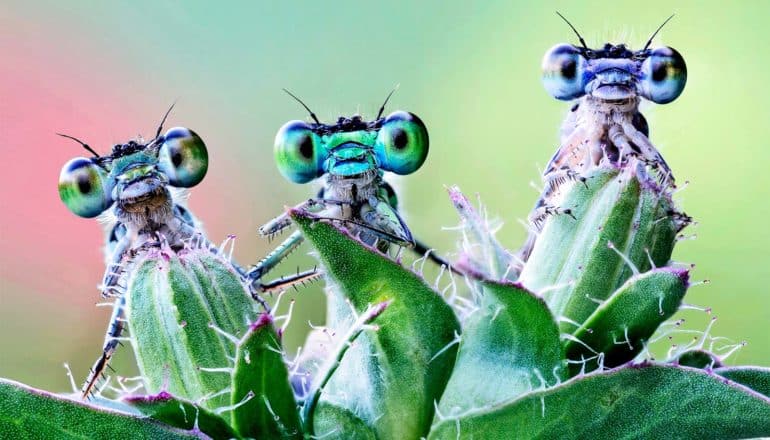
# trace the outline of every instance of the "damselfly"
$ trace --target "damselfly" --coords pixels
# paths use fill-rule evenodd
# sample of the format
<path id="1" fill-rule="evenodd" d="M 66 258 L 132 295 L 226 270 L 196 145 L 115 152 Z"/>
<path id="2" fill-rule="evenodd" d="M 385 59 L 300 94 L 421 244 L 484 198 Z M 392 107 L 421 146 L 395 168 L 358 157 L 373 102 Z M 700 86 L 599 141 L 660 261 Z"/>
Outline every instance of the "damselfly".
<path id="1" fill-rule="evenodd" d="M 101 355 L 92 368 L 83 390 L 84 398 L 89 395 L 114 354 L 126 325 L 125 312 L 125 289 L 136 260 L 147 255 L 148 251 L 162 247 L 172 252 L 193 248 L 218 253 L 218 249 L 207 240 L 198 222 L 184 205 L 183 190 L 194 186 L 203 180 L 208 170 L 208 151 L 202 139 L 190 129 L 179 127 L 172 128 L 161 134 L 169 109 L 158 128 L 154 138 L 148 142 L 138 139 L 115 145 L 109 155 L 101 156 L 87 144 L 71 136 L 61 135 L 79 142 L 93 157 L 78 157 L 65 164 L 60 175 L 58 188 L 61 199 L 71 212 L 86 219 L 100 216 L 106 227 L 106 268 L 100 288 L 103 297 L 116 299 Z M 249 278 L 248 286 L 252 297 L 268 310 L 267 305 L 257 292 L 277 290 L 316 277 L 316 271 L 312 270 L 266 284 L 261 284 L 258 277 Z M 264 273 L 280 261 L 275 259 L 269 264 L 262 264 Z M 246 272 L 233 263 L 233 268 L 246 280 Z"/>
<path id="2" fill-rule="evenodd" d="M 387 98 L 373 121 L 364 121 L 361 116 L 341 117 L 333 124 L 323 124 L 303 102 L 287 91 L 295 99 L 308 111 L 313 123 L 295 120 L 287 123 L 277 132 L 274 145 L 275 159 L 280 172 L 288 181 L 303 184 L 325 176 L 324 185 L 317 196 L 302 203 L 301 207 L 314 213 L 317 218 L 342 225 L 361 241 L 384 252 L 393 244 L 411 248 L 420 255 L 426 254 L 440 265 L 450 266 L 415 238 L 397 210 L 397 197 L 392 187 L 384 179 L 384 172 L 406 175 L 416 172 L 427 158 L 429 143 L 428 131 L 424 123 L 415 114 L 400 110 L 383 117 L 385 106 L 393 92 Z M 302 235 L 296 230 L 263 262 L 269 265 L 273 260 L 282 258 L 302 242 Z M 290 226 L 291 222 L 285 213 L 260 227 L 259 234 L 271 236 Z M 259 276 L 265 272 L 261 264 L 252 270 L 253 276 Z"/>

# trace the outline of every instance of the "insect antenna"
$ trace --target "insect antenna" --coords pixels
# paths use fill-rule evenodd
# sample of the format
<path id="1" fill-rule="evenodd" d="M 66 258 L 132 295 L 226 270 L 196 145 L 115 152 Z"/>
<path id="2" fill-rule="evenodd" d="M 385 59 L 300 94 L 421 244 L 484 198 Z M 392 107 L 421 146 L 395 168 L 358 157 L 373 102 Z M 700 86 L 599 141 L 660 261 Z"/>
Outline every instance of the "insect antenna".
<path id="1" fill-rule="evenodd" d="M 171 105 L 167 111 L 164 115 L 156 132 L 155 138 L 153 139 L 157 139 L 159 137 L 167 118 L 174 107 L 176 103 L 176 100 L 175 102 L 171 104 Z"/>
<path id="2" fill-rule="evenodd" d="M 583 38 L 576 29 L 562 14 L 557 11 L 555 11 L 557 15 L 565 21 L 570 27 L 577 36 L 578 37 L 580 42 L 584 49 L 589 50 L 590 50 L 587 45 L 584 39 Z"/>
<path id="3" fill-rule="evenodd" d="M 667 18 L 657 29 L 651 36 L 642 50 L 642 52 L 646 51 L 651 44 L 653 39 L 658 33 L 675 15 L 676 14 L 673 14 Z"/>
<path id="4" fill-rule="evenodd" d="M 385 100 L 380 108 L 376 118 L 375 117 L 375 121 L 380 119 L 388 102 L 391 97 L 395 92 L 399 88 L 400 84 L 397 84 L 394 88 L 387 96 Z"/>
<path id="5" fill-rule="evenodd" d="M 321 123 L 318 119 L 314 112 L 312 112 L 306 104 L 296 96 L 286 89 L 284 87 L 282 90 L 297 101 L 298 102 L 305 108 L 315 122 L 316 124 L 321 125 Z"/>
<path id="6" fill-rule="evenodd" d="M 73 140 L 77 142 L 85 149 L 91 153 L 96 158 L 100 158 L 101 156 L 89 146 L 89 145 L 74 137 L 69 135 L 59 133 L 55 133 L 59 136 Z"/>

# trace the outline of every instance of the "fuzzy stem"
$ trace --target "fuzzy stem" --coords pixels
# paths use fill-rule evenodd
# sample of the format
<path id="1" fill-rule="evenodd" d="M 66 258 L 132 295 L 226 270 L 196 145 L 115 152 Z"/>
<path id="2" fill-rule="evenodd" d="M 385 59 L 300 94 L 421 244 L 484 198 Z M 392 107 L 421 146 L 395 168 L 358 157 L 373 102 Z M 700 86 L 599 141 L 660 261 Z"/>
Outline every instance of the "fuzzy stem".
<path id="1" fill-rule="evenodd" d="M 332 361 L 321 376 L 314 390 L 310 393 L 310 397 L 303 406 L 302 411 L 302 416 L 305 426 L 306 439 L 313 436 L 313 416 L 323 390 L 340 364 L 344 355 L 358 336 L 366 329 L 367 325 L 379 316 L 389 305 L 391 301 L 386 301 L 370 307 L 354 322 L 350 329 L 341 340 L 336 352 L 331 358 Z"/>

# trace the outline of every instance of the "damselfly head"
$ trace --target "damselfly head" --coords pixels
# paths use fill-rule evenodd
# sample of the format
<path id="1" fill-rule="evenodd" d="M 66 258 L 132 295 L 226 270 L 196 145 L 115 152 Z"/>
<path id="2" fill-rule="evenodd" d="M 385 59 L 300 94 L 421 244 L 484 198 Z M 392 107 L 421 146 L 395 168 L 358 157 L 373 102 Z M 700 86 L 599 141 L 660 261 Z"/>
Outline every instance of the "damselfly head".
<path id="1" fill-rule="evenodd" d="M 389 171 L 398 174 L 411 174 L 421 167 L 427 156 L 429 143 L 427 129 L 422 121 L 414 114 L 403 111 L 396 111 L 385 117 L 378 116 L 376 120 L 367 123 L 358 115 L 348 118 L 341 116 L 335 124 L 311 123 L 296 120 L 286 123 L 278 132 L 275 139 L 275 158 L 279 170 L 284 177 L 295 183 L 305 183 L 327 174 L 334 179 L 356 179 L 383 171 Z"/>
<path id="2" fill-rule="evenodd" d="M 88 158 L 78 157 L 67 162 L 62 169 L 58 184 L 60 197 L 69 210 L 79 216 L 89 218 L 97 216 L 107 210 L 116 202 L 121 209 L 128 212 L 143 212 L 168 203 L 170 195 L 166 187 L 170 186 L 187 188 L 198 184 L 205 176 L 208 165 L 208 156 L 205 144 L 197 134 L 186 128 L 177 127 L 169 129 L 163 136 L 159 134 L 151 141 L 131 140 L 126 143 L 114 145 L 110 155 L 100 156 L 93 151 L 94 157 Z"/>
<path id="3" fill-rule="evenodd" d="M 581 46 L 569 44 L 558 44 L 545 53 L 542 64 L 544 86 L 551 95 L 560 100 L 570 100 L 588 96 L 607 103 L 625 103 L 640 97 L 659 104 L 669 103 L 677 98 L 682 92 L 686 83 L 687 71 L 684 59 L 675 49 L 668 47 L 649 49 L 652 36 L 643 49 L 632 51 L 623 44 L 615 45 L 608 43 L 600 49 L 590 49 L 571 24 L 570 25 L 580 39 Z"/>

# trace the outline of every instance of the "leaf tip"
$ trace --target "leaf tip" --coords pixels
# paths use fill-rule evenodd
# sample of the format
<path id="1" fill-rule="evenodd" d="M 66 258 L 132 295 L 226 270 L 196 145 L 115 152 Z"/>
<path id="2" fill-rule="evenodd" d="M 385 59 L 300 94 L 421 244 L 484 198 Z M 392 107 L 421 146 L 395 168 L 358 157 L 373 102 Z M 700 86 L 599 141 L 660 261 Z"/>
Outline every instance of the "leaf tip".
<path id="1" fill-rule="evenodd" d="M 255 322 L 252 323 L 249 328 L 250 331 L 255 331 L 261 328 L 273 323 L 273 317 L 268 313 L 262 313 Z"/>
<path id="2" fill-rule="evenodd" d="M 690 287 L 690 274 L 688 269 L 672 267 L 668 267 L 662 268 L 670 272 L 678 277 L 685 286 Z"/>

